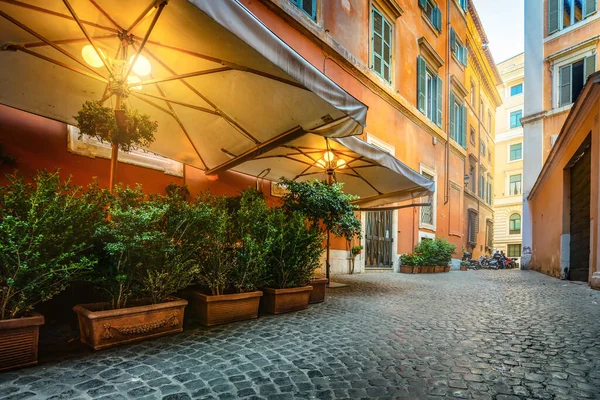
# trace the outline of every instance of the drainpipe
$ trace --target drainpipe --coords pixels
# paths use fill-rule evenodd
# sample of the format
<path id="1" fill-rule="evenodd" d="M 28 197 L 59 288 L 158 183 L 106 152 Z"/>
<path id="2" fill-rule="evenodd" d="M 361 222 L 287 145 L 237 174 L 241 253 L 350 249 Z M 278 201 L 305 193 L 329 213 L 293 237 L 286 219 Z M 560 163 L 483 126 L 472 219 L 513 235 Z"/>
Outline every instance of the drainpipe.
<path id="1" fill-rule="evenodd" d="M 449 160 L 450 152 L 450 111 L 449 96 L 451 89 L 450 75 L 451 55 L 450 43 L 451 15 L 451 0 L 447 0 L 447 11 L 446 48 L 446 75 L 447 89 L 445 105 L 446 125 L 445 163 L 445 186 L 444 205 L 448 204 L 450 195 L 450 181 L 449 174 L 450 164 Z"/>

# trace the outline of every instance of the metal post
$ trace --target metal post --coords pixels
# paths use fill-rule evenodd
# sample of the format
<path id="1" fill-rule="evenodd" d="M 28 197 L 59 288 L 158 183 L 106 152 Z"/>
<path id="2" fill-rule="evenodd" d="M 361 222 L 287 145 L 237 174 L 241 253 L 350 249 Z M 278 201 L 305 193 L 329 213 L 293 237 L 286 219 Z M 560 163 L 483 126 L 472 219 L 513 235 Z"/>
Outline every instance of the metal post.
<path id="1" fill-rule="evenodd" d="M 326 277 L 329 281 L 330 279 L 330 230 L 328 227 L 326 233 L 327 234 L 326 249 Z M 327 170 L 328 178 L 328 186 L 332 186 L 332 180 L 333 172 L 332 168 Z"/>

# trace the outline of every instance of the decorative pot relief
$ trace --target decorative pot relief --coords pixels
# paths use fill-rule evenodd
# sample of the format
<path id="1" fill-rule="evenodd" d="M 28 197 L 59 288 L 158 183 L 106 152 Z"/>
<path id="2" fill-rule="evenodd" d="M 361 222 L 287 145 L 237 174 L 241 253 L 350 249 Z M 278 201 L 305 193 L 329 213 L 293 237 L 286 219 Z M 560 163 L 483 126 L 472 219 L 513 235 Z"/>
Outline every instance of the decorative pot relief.
<path id="1" fill-rule="evenodd" d="M 104 331 L 100 338 L 107 340 L 113 338 L 114 336 L 111 330 L 116 330 L 120 334 L 124 336 L 129 335 L 146 334 L 163 327 L 170 323 L 171 328 L 172 327 L 178 326 L 180 322 L 178 318 L 180 312 L 174 312 L 166 318 L 160 320 L 142 324 L 134 325 L 127 325 L 116 327 L 114 327 L 110 324 L 104 324 Z"/>

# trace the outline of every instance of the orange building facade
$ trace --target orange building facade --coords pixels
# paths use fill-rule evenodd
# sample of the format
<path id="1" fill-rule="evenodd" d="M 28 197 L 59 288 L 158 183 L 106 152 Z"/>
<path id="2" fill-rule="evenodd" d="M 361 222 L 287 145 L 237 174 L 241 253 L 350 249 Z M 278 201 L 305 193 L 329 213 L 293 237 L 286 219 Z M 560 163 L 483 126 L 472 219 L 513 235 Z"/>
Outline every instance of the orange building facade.
<path id="1" fill-rule="evenodd" d="M 365 235 L 361 242 L 365 249 L 356 259 L 355 272 L 398 269 L 398 255 L 410 252 L 422 238 L 442 237 L 457 245 L 457 257 L 461 256 L 461 249 L 468 249 L 476 257 L 491 250 L 493 226 L 492 202 L 495 112 L 501 101 L 496 90 L 500 78 L 488 49 L 486 36 L 473 3 L 466 0 L 343 0 L 334 2 L 322 0 L 239 0 L 266 26 L 313 65 L 350 94 L 368 106 L 367 126 L 361 138 L 393 154 L 407 165 L 436 182 L 436 190 L 431 206 L 378 212 L 363 212 L 361 216 Z M 28 174 L 42 167 L 51 169 L 59 166 L 65 174 L 73 174 L 75 183 L 84 184 L 97 175 L 102 185 L 108 182 L 108 160 L 88 157 L 73 150 L 70 133 L 66 125 L 0 106 L 0 141 L 6 154 L 15 156 L 18 170 Z M 162 168 L 150 169 L 135 160 L 120 162 L 119 177 L 126 184 L 140 183 L 150 192 L 161 192 L 169 182 L 188 185 L 192 194 L 208 189 L 220 194 L 234 194 L 249 186 L 258 186 L 267 194 L 271 193 L 270 183 L 235 173 L 226 173 L 211 181 L 199 170 L 186 165 L 174 166 L 177 172 L 168 176 Z M 332 256 L 332 273 L 349 273 L 351 244 L 336 239 Z M 8 172 L 10 167 L 2 166 L 0 172 Z"/>

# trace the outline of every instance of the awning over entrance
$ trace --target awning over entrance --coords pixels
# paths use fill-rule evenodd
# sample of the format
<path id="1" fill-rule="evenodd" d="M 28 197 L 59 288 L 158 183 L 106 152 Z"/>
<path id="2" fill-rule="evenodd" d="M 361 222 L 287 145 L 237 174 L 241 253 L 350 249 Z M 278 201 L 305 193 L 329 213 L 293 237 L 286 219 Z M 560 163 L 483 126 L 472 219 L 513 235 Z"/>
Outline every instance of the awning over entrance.
<path id="1" fill-rule="evenodd" d="M 326 138 L 313 134 L 308 134 L 302 137 L 256 157 L 231 169 L 255 176 L 262 174 L 266 179 L 277 180 L 281 177 L 303 181 L 313 179 L 327 180 L 329 173 L 334 181 L 344 183 L 344 191 L 361 197 L 356 203 L 362 208 L 367 208 L 400 203 L 431 195 L 435 190 L 434 182 L 424 177 L 388 153 L 356 137 L 336 138 Z"/>
<path id="2" fill-rule="evenodd" d="M 149 151 L 207 170 L 217 168 L 234 157 L 254 149 L 267 150 L 310 131 L 327 137 L 344 137 L 362 133 L 368 108 L 343 90 L 294 51 L 235 0 L 169 0 L 84 0 L 0 0 L 0 103 L 74 125 L 74 117 L 86 100 L 103 100 L 105 105 L 114 107 L 115 101 L 107 87 L 116 80 L 129 81 L 126 104 L 158 120 L 159 131 Z"/>

